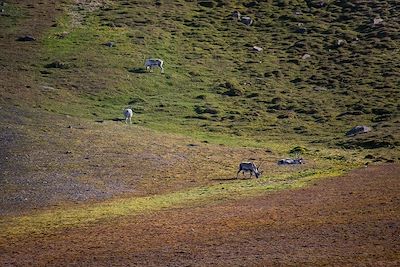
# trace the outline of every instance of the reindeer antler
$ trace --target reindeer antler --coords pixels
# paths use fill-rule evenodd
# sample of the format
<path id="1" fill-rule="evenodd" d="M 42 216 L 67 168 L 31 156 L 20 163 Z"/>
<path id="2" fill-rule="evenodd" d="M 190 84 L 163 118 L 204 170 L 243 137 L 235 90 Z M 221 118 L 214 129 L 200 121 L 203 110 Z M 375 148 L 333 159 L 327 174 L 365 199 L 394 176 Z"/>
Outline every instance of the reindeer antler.
<path id="1" fill-rule="evenodd" d="M 261 169 L 262 164 L 266 161 L 265 160 L 261 160 L 259 165 L 258 168 L 259 169 Z"/>

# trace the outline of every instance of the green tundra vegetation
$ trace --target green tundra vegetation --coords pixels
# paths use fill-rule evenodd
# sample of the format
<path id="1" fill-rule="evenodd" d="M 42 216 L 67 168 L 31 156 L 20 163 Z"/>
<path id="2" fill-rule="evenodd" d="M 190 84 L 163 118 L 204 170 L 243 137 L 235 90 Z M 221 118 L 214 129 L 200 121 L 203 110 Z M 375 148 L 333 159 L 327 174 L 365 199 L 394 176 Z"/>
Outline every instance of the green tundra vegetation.
<path id="1" fill-rule="evenodd" d="M 53 99 L 47 105 L 64 106 L 61 112 L 101 120 L 113 119 L 120 116 L 121 107 L 130 106 L 134 109 L 138 123 L 157 129 L 193 135 L 202 134 L 263 140 L 298 140 L 326 146 L 349 148 L 384 148 L 398 146 L 399 78 L 399 21 L 395 1 L 327 1 L 321 6 L 316 1 L 99 1 L 104 3 L 98 6 L 84 5 L 62 5 L 65 12 L 44 39 L 42 78 L 77 99 L 74 105 Z M 151 57 L 164 59 L 166 72 L 163 76 L 156 70 L 152 73 L 145 72 L 143 66 L 144 60 Z M 372 133 L 350 140 L 343 135 L 355 125 L 367 125 L 373 128 Z M 253 19 L 254 23 L 248 26 L 232 18 L 234 10 Z M 253 46 L 261 47 L 262 51 L 253 51 Z M 60 66 L 51 66 L 55 62 L 61 62 Z M 374 24 L 376 18 L 383 21 Z"/>

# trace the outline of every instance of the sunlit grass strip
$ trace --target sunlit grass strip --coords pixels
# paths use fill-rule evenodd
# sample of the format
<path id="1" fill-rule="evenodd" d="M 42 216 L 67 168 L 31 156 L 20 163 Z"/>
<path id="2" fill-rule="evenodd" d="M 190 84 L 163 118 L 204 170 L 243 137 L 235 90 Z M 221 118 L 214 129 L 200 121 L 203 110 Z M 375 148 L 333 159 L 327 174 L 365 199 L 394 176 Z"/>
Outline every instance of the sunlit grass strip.
<path id="1" fill-rule="evenodd" d="M 121 216 L 128 216 L 175 207 L 187 206 L 208 201 L 235 199 L 247 196 L 256 196 L 270 190 L 292 189 L 304 186 L 310 181 L 319 178 L 337 176 L 343 174 L 344 170 L 334 169 L 328 170 L 318 170 L 301 175 L 297 179 L 288 175 L 267 179 L 238 180 L 233 182 L 214 185 L 207 187 L 195 188 L 190 190 L 162 195 L 144 197 L 120 199 L 91 205 L 86 205 L 74 208 L 50 210 L 31 215 L 16 217 L 9 219 L 1 219 L 0 224 L 1 234 L 0 239 L 18 237 L 26 235 L 39 234 L 47 233 L 60 228 L 73 227 L 94 223 L 103 219 L 112 219 Z"/>

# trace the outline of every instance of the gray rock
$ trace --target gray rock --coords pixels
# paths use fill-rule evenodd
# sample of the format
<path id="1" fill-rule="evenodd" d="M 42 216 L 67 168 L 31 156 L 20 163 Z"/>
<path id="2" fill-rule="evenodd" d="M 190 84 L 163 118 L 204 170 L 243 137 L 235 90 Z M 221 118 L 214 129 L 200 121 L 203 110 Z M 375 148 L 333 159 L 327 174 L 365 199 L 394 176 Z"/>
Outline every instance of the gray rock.
<path id="1" fill-rule="evenodd" d="M 338 39 L 336 43 L 336 44 L 338 47 L 341 46 L 345 45 L 347 43 L 346 40 L 340 39 Z"/>
<path id="2" fill-rule="evenodd" d="M 252 25 L 253 24 L 253 20 L 249 17 L 247 16 L 243 16 L 245 17 L 241 17 L 241 22 L 248 26 Z"/>
<path id="3" fill-rule="evenodd" d="M 24 35 L 26 36 L 21 36 L 17 38 L 17 41 L 27 42 L 28 41 L 36 41 L 36 38 L 32 37 L 34 36 L 28 35 Z"/>
<path id="4" fill-rule="evenodd" d="M 108 47 L 114 47 L 115 45 L 115 43 L 110 41 L 111 42 L 107 42 L 102 45 L 104 45 Z"/>
<path id="5" fill-rule="evenodd" d="M 263 48 L 256 46 L 254 46 L 250 49 L 254 52 L 259 52 L 263 51 Z"/>
<path id="6" fill-rule="evenodd" d="M 371 131 L 371 128 L 366 126 L 356 126 L 350 130 L 346 133 L 346 136 L 354 136 L 360 134 L 366 133 Z"/>
<path id="7" fill-rule="evenodd" d="M 383 23 L 383 19 L 379 18 L 374 18 L 373 23 L 373 25 L 379 25 Z"/>
<path id="8" fill-rule="evenodd" d="M 232 14 L 232 18 L 236 20 L 240 20 L 241 19 L 241 15 L 239 11 L 234 11 Z"/>

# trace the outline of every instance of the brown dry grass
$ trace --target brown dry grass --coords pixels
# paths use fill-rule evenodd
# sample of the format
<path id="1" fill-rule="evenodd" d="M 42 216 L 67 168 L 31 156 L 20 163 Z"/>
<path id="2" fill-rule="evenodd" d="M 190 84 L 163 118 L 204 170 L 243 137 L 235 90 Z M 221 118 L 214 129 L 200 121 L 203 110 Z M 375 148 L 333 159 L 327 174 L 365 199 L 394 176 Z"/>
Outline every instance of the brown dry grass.
<path id="1" fill-rule="evenodd" d="M 343 177 L 321 181 L 308 188 L 280 192 L 240 201 L 229 201 L 187 208 L 171 209 L 150 214 L 107 220 L 95 225 L 66 229 L 36 237 L 28 236 L 18 240 L 11 240 L 2 246 L 1 265 L 34 266 L 111 266 L 285 266 L 396 266 L 400 263 L 399 194 L 399 174 L 400 169 L 398 165 L 385 165 L 365 168 L 351 173 Z"/>

